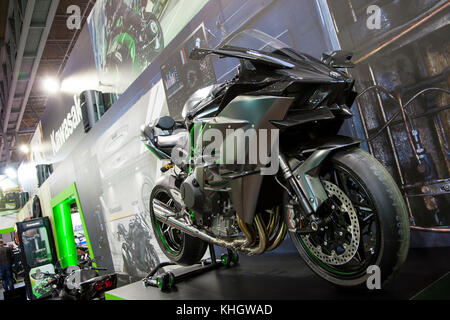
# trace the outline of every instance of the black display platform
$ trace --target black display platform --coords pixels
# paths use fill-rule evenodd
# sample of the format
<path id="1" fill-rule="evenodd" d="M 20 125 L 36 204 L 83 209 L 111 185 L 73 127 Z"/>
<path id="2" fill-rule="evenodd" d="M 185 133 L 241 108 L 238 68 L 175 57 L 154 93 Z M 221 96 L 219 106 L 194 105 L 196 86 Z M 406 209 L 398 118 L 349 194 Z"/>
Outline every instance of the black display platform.
<path id="1" fill-rule="evenodd" d="M 292 253 L 276 254 L 267 254 L 263 256 L 249 257 L 242 256 L 239 266 L 227 269 L 223 268 L 215 270 L 178 284 L 175 290 L 165 293 L 151 287 L 145 288 L 141 281 L 112 291 L 107 294 L 107 300 L 277 300 L 362 299 L 411 299 L 441 279 L 446 279 L 445 275 L 450 271 L 450 248 L 429 248 L 425 249 L 412 249 L 405 265 L 392 284 L 380 291 L 364 293 L 338 289 L 314 275 L 297 255 Z M 441 290 L 442 298 L 449 294 L 450 288 Z M 433 299 L 440 299 L 439 295 Z"/>

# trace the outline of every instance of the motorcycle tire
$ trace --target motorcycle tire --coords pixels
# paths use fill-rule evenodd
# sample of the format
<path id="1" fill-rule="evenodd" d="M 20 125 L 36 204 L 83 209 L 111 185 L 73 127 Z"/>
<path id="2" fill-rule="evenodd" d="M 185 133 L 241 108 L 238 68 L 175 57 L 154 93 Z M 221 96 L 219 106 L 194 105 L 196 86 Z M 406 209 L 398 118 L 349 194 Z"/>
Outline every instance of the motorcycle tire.
<path id="1" fill-rule="evenodd" d="M 149 259 L 148 263 L 149 265 L 150 271 L 157 267 L 160 263 L 158 255 L 155 249 L 151 243 L 149 242 L 146 249 L 148 256 L 149 254 Z"/>
<path id="2" fill-rule="evenodd" d="M 150 199 L 150 218 L 153 230 L 159 246 L 162 251 L 167 257 L 171 261 L 180 265 L 189 266 L 196 264 L 202 259 L 208 246 L 207 243 L 168 226 L 158 221 L 155 217 L 152 204 L 154 199 L 161 201 L 170 206 L 173 200 L 169 190 L 162 186 L 156 186 L 153 190 Z M 167 231 L 168 227 L 168 232 L 163 232 L 163 228 Z"/>
<path id="3" fill-rule="evenodd" d="M 122 255 L 123 263 L 123 272 L 130 276 L 136 277 L 139 276 L 137 269 L 134 264 L 133 265 L 132 259 L 129 253 L 123 249 Z"/>
<path id="4" fill-rule="evenodd" d="M 360 255 L 366 258 L 365 264 L 361 263 L 359 270 L 355 267 L 350 268 L 351 260 L 345 264 L 337 266 L 326 262 L 318 257 L 307 243 L 313 243 L 310 239 L 306 241 L 304 237 L 294 232 L 290 232 L 291 239 L 299 254 L 314 273 L 332 284 L 345 288 L 367 288 L 367 281 L 370 275 L 369 267 L 379 266 L 382 287 L 389 283 L 400 269 L 407 258 L 410 240 L 410 228 L 408 212 L 400 190 L 388 171 L 373 156 L 358 148 L 337 152 L 324 166 L 323 170 L 330 172 L 335 169 L 336 185 L 338 180 L 345 181 L 343 173 L 348 173 L 347 182 L 342 185 L 347 186 L 347 193 L 342 190 L 356 209 L 355 204 L 350 198 L 349 194 L 354 195 L 354 191 L 349 191 L 351 187 L 365 192 L 366 200 L 359 194 L 360 202 L 371 203 L 373 209 L 371 214 L 372 224 L 366 232 L 372 234 L 370 238 L 373 245 L 368 256 L 365 252 L 364 246 Z M 362 211 L 355 209 L 358 216 L 358 220 L 361 227 L 358 255 L 361 249 L 364 223 L 359 216 Z M 285 217 L 287 218 L 286 206 L 290 196 L 286 194 L 284 199 L 285 203 Z M 377 236 L 373 234 L 373 229 L 377 229 Z M 369 213 L 370 207 L 365 209 Z M 322 248 L 322 253 L 326 251 Z"/>

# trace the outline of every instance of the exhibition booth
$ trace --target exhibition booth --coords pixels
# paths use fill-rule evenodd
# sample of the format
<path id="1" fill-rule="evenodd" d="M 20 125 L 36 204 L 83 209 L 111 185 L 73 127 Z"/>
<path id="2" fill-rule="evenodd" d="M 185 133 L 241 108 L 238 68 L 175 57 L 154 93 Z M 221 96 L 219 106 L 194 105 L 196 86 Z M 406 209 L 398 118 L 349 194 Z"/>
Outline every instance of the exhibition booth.
<path id="1" fill-rule="evenodd" d="M 99 0 L 88 3 L 60 71 L 52 77 L 55 92 L 46 94 L 45 106 L 14 164 L 19 139 L 5 138 L 9 148 L 1 148 L 4 175 L 0 187 L 0 232 L 4 243 L 14 249 L 13 271 L 18 294 L 7 293 L 4 300 L 209 300 L 450 299 L 450 213 L 449 30 L 449 1 L 251 0 Z M 72 19 L 68 3 L 53 0 L 64 14 L 49 13 L 47 19 Z M 18 6 L 10 3 L 7 12 L 11 20 Z M 337 288 L 359 288 L 363 291 L 342 291 Z M 38 23 L 33 12 L 31 26 Z"/>

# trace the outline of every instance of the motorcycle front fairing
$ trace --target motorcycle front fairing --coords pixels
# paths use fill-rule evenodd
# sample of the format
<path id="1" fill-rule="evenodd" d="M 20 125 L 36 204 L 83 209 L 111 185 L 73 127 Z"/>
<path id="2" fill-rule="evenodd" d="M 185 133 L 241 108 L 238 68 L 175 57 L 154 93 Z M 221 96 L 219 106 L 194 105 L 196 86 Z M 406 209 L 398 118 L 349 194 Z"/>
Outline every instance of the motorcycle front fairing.
<path id="1" fill-rule="evenodd" d="M 354 100 L 353 88 L 354 82 L 346 74 L 335 69 L 310 56 L 296 52 L 280 42 L 270 38 L 270 44 L 276 48 L 271 52 L 237 47 L 229 44 L 215 50 L 198 48 L 193 50 L 190 58 L 201 59 L 210 54 L 238 58 L 241 62 L 238 77 L 232 82 L 199 90 L 188 100 L 183 111 L 186 129 L 190 135 L 191 149 L 195 150 L 198 146 L 196 134 L 206 128 L 219 130 L 226 139 L 234 139 L 234 136 L 227 137 L 227 129 L 242 130 L 254 129 L 258 132 L 264 130 L 280 129 L 281 135 L 290 134 L 292 139 L 280 139 L 280 146 L 286 151 L 300 139 L 310 139 L 309 127 L 311 123 L 330 123 L 329 128 L 319 128 L 328 136 L 328 141 L 332 141 L 346 118 L 351 117 L 351 113 L 347 107 Z M 259 161 L 257 166 L 231 166 L 223 165 L 218 167 L 230 171 L 223 176 L 229 181 L 232 203 L 241 219 L 245 222 L 251 224 L 255 216 L 255 212 L 263 180 L 260 171 L 263 165 Z M 315 201 L 312 211 L 318 207 L 325 199 L 324 192 L 316 178 L 303 182 L 301 187 L 304 193 L 314 197 Z M 158 125 L 143 131 L 149 141 L 148 146 L 160 159 L 169 159 L 170 149 L 164 149 L 155 136 Z M 189 174 L 193 173 L 204 190 L 206 173 L 211 168 L 207 165 L 196 166 L 195 152 L 191 152 L 189 170 Z M 330 152 L 314 158 L 319 160 L 318 166 Z M 247 147 L 246 156 L 250 153 Z M 256 32 L 256 37 L 262 36 Z"/>
<path id="2" fill-rule="evenodd" d="M 224 46 L 217 50 L 203 49 L 194 49 L 190 57 L 194 59 L 201 59 L 210 54 L 238 58 L 241 62 L 239 78 L 228 87 L 218 106 L 213 109 L 217 116 L 207 119 L 207 128 L 219 129 L 224 135 L 227 129 L 240 129 L 247 130 L 251 128 L 268 130 L 279 129 L 283 132 L 294 131 L 310 123 L 317 123 L 322 121 L 335 122 L 338 129 L 344 120 L 352 116 L 348 106 L 352 104 L 355 96 L 353 89 L 354 81 L 344 73 L 333 68 L 310 56 L 298 53 L 288 48 L 279 48 L 272 53 L 231 46 Z M 253 222 L 261 188 L 264 178 L 259 172 L 260 166 L 253 169 L 235 173 L 235 178 L 230 181 L 232 203 L 241 219 L 248 224 Z M 309 180 L 300 181 L 304 193 L 314 198 L 313 209 L 317 209 L 326 199 L 326 195 L 317 178 L 309 175 L 303 173 Z M 338 131 L 330 131 L 328 138 L 320 143 L 333 145 L 333 148 L 323 147 L 328 150 L 315 157 L 318 165 L 335 150 L 359 144 L 356 140 L 342 142 L 336 135 Z M 199 115 L 206 110 L 212 110 L 207 103 L 204 108 L 199 108 L 198 112 L 189 115 L 204 122 Z M 309 99 L 298 99 L 306 95 Z"/>
<path id="3" fill-rule="evenodd" d="M 227 130 L 232 129 L 236 130 L 241 129 L 245 132 L 250 129 L 254 129 L 258 132 L 265 129 L 270 135 L 272 130 L 277 128 L 270 121 L 283 120 L 295 98 L 286 97 L 268 96 L 238 96 L 216 117 L 207 124 L 207 128 L 220 130 L 225 138 L 223 145 L 226 145 L 228 139 L 235 139 L 235 134 L 227 135 Z M 234 173 L 241 177 L 230 180 L 232 202 L 241 219 L 245 222 L 251 224 L 253 220 L 263 178 L 259 170 L 265 164 L 261 164 L 258 158 L 258 163 L 253 170 Z M 238 163 L 237 159 L 238 153 L 232 151 L 231 156 L 226 150 L 223 156 L 227 163 Z M 249 155 L 250 149 L 246 147 L 246 151 L 245 159 L 249 159 Z M 268 137 L 268 146 L 267 150 L 271 151 L 270 141 L 273 137 Z"/>

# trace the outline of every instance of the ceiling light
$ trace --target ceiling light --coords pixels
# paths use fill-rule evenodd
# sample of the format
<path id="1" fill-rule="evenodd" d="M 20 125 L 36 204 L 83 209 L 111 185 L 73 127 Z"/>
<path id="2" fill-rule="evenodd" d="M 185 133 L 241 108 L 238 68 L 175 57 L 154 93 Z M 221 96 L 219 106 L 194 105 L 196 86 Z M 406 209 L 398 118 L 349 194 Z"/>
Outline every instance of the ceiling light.
<path id="1" fill-rule="evenodd" d="M 10 167 L 9 167 L 7 168 L 6 168 L 5 172 L 6 176 L 10 178 L 11 179 L 16 179 L 17 177 L 17 172 L 14 168 Z"/>
<path id="2" fill-rule="evenodd" d="M 49 78 L 45 78 L 43 82 L 43 86 L 44 90 L 51 94 L 53 94 L 59 92 L 60 88 L 60 82 L 55 78 L 47 77 Z"/>
<path id="3" fill-rule="evenodd" d="M 28 154 L 30 151 L 30 147 L 27 145 L 24 145 L 20 146 L 20 151 L 25 154 Z"/>

